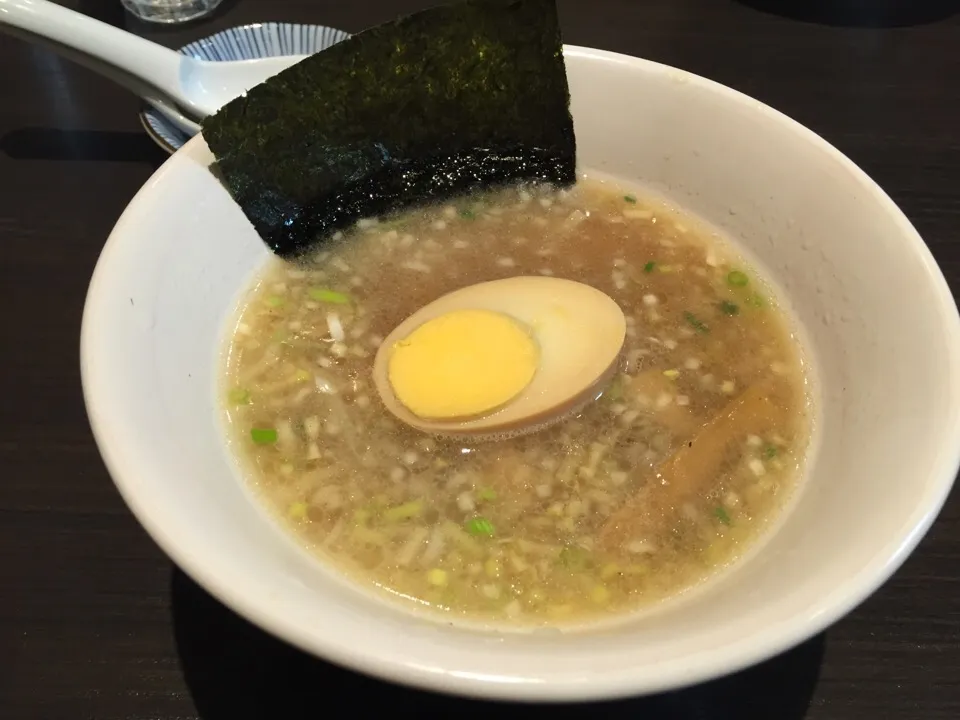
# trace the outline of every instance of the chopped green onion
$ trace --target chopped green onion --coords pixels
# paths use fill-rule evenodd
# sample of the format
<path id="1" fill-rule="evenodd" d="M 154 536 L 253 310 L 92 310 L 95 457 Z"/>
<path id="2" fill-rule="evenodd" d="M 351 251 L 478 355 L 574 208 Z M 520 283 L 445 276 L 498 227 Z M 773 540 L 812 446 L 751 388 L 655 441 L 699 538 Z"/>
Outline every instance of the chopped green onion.
<path id="1" fill-rule="evenodd" d="M 348 304 L 350 300 L 349 296 L 345 293 L 325 288 L 315 287 L 308 290 L 309 297 L 315 301 L 334 304 Z"/>
<path id="2" fill-rule="evenodd" d="M 762 453 L 764 458 L 770 459 L 775 457 L 778 453 L 778 449 L 776 446 L 767 444 L 764 448 Z"/>
<path id="3" fill-rule="evenodd" d="M 739 306 L 736 304 L 725 300 L 720 303 L 719 307 L 722 312 L 727 315 L 732 316 L 739 314 Z"/>
<path id="4" fill-rule="evenodd" d="M 608 589 L 600 584 L 592 588 L 590 592 L 590 596 L 593 601 L 598 604 L 604 604 L 608 602 L 610 598 L 610 593 Z"/>
<path id="5" fill-rule="evenodd" d="M 651 273 L 656 267 L 656 263 L 653 261 L 648 261 L 644 266 L 643 271 L 646 273 Z"/>
<path id="6" fill-rule="evenodd" d="M 491 488 L 482 488 L 478 490 L 477 497 L 482 501 L 491 501 L 495 500 L 497 496 L 495 491 Z"/>
<path id="7" fill-rule="evenodd" d="M 675 369 L 669 369 L 662 372 L 664 376 L 670 379 L 675 379 L 680 376 L 679 370 Z"/>
<path id="8" fill-rule="evenodd" d="M 234 405 L 245 405 L 250 403 L 251 396 L 248 390 L 241 388 L 234 388 L 229 391 L 228 396 L 229 402 Z"/>
<path id="9" fill-rule="evenodd" d="M 685 319 L 697 332 L 704 333 L 709 333 L 709 328 L 692 313 L 687 310 L 684 314 Z"/>
<path id="10" fill-rule="evenodd" d="M 443 587 L 447 585 L 448 577 L 446 571 L 438 568 L 434 568 L 427 572 L 427 579 L 430 584 L 436 587 Z"/>
<path id="11" fill-rule="evenodd" d="M 617 375 L 609 384 L 604 395 L 610 402 L 616 402 L 622 399 L 623 395 L 623 375 Z"/>
<path id="12" fill-rule="evenodd" d="M 272 295 L 267 297 L 266 302 L 267 305 L 272 308 L 278 308 L 284 305 L 285 301 L 283 297 Z"/>
<path id="13" fill-rule="evenodd" d="M 714 511 L 715 516 L 717 517 L 719 521 L 725 525 L 731 525 L 731 519 L 729 515 L 725 509 L 721 506 L 717 506 Z"/>
<path id="14" fill-rule="evenodd" d="M 727 282 L 730 286 L 737 287 L 744 287 L 748 285 L 749 280 L 746 274 L 738 270 L 734 270 L 727 274 Z"/>
<path id="15" fill-rule="evenodd" d="M 490 521 L 482 517 L 474 517 L 467 522 L 465 527 L 468 533 L 474 536 L 492 536 L 494 533 L 494 526 Z"/>
<path id="16" fill-rule="evenodd" d="M 632 204 L 636 204 L 637 200 L 635 196 L 631 195 L 625 195 L 623 198 L 626 202 Z"/>
<path id="17" fill-rule="evenodd" d="M 380 230 L 388 230 L 397 228 L 405 224 L 409 219 L 403 216 L 398 217 L 380 218 L 377 224 L 377 228 Z"/>
<path id="18" fill-rule="evenodd" d="M 289 516 L 294 519 L 302 519 L 306 518 L 308 509 L 307 503 L 301 501 L 292 503 L 289 508 L 288 511 Z"/>
<path id="19" fill-rule="evenodd" d="M 309 380 L 313 377 L 308 371 L 301 369 L 295 373 L 295 379 L 300 382 L 304 382 Z"/>
<path id="20" fill-rule="evenodd" d="M 580 571 L 586 568 L 588 559 L 587 553 L 581 548 L 573 546 L 566 546 L 561 551 L 558 557 L 560 564 L 573 571 Z"/>
<path id="21" fill-rule="evenodd" d="M 765 306 L 765 302 L 762 296 L 755 293 L 746 301 L 754 307 L 758 308 L 762 308 Z"/>
<path id="22" fill-rule="evenodd" d="M 385 520 L 392 522 L 396 522 L 417 517 L 423 512 L 423 504 L 422 500 L 415 500 L 387 509 L 383 515 Z"/>
<path id="23" fill-rule="evenodd" d="M 459 213 L 460 217 L 464 219 L 471 220 L 475 219 L 476 215 L 474 211 L 468 208 L 460 208 Z"/>
<path id="24" fill-rule="evenodd" d="M 351 532 L 351 536 L 356 542 L 376 547 L 383 547 L 389 542 L 389 538 L 381 532 L 368 528 L 359 524 L 354 526 Z"/>
<path id="25" fill-rule="evenodd" d="M 606 581 L 623 574 L 621 568 L 615 563 L 608 563 L 600 570 L 600 576 L 602 580 Z"/>
<path id="26" fill-rule="evenodd" d="M 361 508 L 356 510 L 353 515 L 353 520 L 355 524 L 362 525 L 366 524 L 369 520 L 372 514 L 370 510 L 365 508 Z"/>
<path id="27" fill-rule="evenodd" d="M 259 444 L 272 444 L 277 442 L 278 436 L 277 430 L 272 428 L 253 428 L 251 431 L 251 437 L 254 443 Z"/>

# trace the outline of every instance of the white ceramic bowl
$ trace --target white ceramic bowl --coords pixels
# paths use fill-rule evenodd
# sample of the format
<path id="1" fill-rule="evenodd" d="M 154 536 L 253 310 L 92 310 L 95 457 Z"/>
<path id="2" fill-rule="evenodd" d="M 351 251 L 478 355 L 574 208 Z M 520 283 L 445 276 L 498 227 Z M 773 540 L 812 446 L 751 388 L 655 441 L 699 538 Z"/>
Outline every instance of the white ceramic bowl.
<path id="1" fill-rule="evenodd" d="M 215 391 L 218 349 L 238 295 L 269 254 L 240 211 L 206 168 L 211 158 L 201 139 L 195 139 L 166 163 L 130 203 L 105 246 L 91 283 L 83 320 L 81 354 L 84 393 L 96 440 L 120 492 L 143 526 L 175 562 L 222 601 L 272 634 L 336 663 L 403 683 L 477 696 L 537 700 L 601 698 L 665 690 L 731 672 L 774 655 L 827 627 L 876 589 L 900 565 L 931 524 L 952 485 L 960 459 L 960 322 L 947 285 L 919 235 L 887 196 L 857 167 L 817 136 L 772 109 L 722 86 L 668 67 L 606 52 L 568 46 L 566 56 L 581 165 L 652 187 L 725 231 L 760 263 L 781 287 L 806 332 L 821 384 L 820 448 L 809 464 L 809 478 L 783 523 L 759 550 L 698 594 L 612 629 L 571 634 L 489 635 L 420 618 L 372 597 L 309 558 L 252 502 L 224 447 Z"/>

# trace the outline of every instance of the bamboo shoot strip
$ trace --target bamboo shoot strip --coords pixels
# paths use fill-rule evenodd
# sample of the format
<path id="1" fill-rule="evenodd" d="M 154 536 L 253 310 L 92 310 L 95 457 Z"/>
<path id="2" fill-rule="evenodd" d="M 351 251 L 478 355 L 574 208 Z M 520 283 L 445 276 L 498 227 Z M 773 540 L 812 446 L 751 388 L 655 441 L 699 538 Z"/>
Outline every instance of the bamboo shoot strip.
<path id="1" fill-rule="evenodd" d="M 649 524 L 667 521 L 666 515 L 676 510 L 688 498 L 695 495 L 698 489 L 713 481 L 723 464 L 733 443 L 750 435 L 759 436 L 784 419 L 785 405 L 776 398 L 777 387 L 774 379 L 756 383 L 732 401 L 697 433 L 691 441 L 684 445 L 660 465 L 652 482 L 656 484 L 650 493 L 646 487 L 609 517 L 601 532 L 601 543 L 608 548 L 615 548 L 649 532 Z"/>

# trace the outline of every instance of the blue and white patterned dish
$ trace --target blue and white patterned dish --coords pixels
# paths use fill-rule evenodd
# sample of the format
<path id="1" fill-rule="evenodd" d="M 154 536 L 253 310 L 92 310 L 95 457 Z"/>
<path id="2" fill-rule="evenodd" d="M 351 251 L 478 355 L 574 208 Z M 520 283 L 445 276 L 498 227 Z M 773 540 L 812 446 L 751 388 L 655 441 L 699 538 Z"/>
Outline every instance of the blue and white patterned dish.
<path id="1" fill-rule="evenodd" d="M 306 55 L 321 51 L 349 37 L 348 32 L 326 26 L 268 22 L 253 24 L 227 29 L 179 48 L 180 53 L 198 59 L 216 61 L 242 60 L 283 55 Z M 145 106 L 140 115 L 144 128 L 155 142 L 170 153 L 175 152 L 190 138 L 154 109 Z"/>

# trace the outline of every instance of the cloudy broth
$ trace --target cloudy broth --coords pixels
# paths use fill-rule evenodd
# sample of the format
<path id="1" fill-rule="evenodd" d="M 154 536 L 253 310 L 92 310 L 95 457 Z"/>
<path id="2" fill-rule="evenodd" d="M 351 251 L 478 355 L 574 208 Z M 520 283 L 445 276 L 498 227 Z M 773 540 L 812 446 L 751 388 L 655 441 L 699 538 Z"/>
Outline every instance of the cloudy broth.
<path id="1" fill-rule="evenodd" d="M 809 439 L 807 378 L 796 336 L 768 286 L 742 258 L 696 219 L 610 183 L 584 179 L 567 192 L 525 186 L 474 196 L 398 217 L 365 222 L 299 263 L 270 262 L 245 298 L 222 364 L 224 406 L 231 445 L 262 503 L 311 551 L 358 581 L 445 613 L 509 623 L 563 625 L 636 609 L 689 589 L 743 553 L 793 494 Z M 372 382 L 371 369 L 379 343 L 403 319 L 444 293 L 475 283 L 522 274 L 572 278 L 609 294 L 627 314 L 627 335 L 621 371 L 601 397 L 576 416 L 535 434 L 497 442 L 471 444 L 427 436 L 400 423 L 384 409 Z"/>

